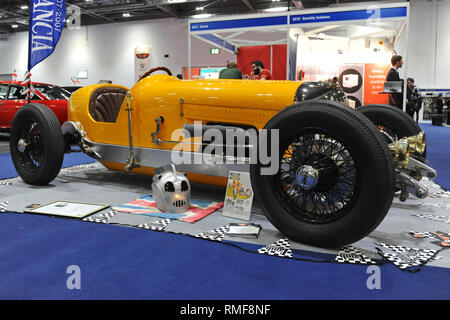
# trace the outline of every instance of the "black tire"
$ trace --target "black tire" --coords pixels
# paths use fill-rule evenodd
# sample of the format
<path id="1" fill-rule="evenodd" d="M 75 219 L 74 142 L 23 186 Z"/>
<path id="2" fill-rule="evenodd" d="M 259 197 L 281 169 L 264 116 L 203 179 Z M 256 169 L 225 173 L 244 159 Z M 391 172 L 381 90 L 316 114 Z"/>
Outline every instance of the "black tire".
<path id="1" fill-rule="evenodd" d="M 64 154 L 64 147 L 63 138 L 58 119 L 52 111 L 47 107 L 41 104 L 35 103 L 30 103 L 19 109 L 14 118 L 11 130 L 10 141 L 10 152 L 15 167 L 20 177 L 27 183 L 33 185 L 45 185 L 52 181 L 58 174 L 62 165 Z M 22 151 L 19 151 L 19 140 L 27 145 L 25 147 L 21 146 Z"/>
<path id="2" fill-rule="evenodd" d="M 368 118 L 379 128 L 387 128 L 387 133 L 396 140 L 404 137 L 416 135 L 422 131 L 414 119 L 405 112 L 393 106 L 380 104 L 371 104 L 373 105 L 368 105 L 357 108 L 358 111 Z M 426 149 L 423 154 L 415 154 L 416 157 L 426 159 Z"/>
<path id="3" fill-rule="evenodd" d="M 310 218 L 311 214 L 307 209 L 296 208 L 294 203 L 299 201 L 298 197 L 294 201 L 284 186 L 280 188 L 281 176 L 287 172 L 282 169 L 286 164 L 279 161 L 279 171 L 273 175 L 261 175 L 260 170 L 263 166 L 259 162 L 250 166 L 251 179 L 256 199 L 270 222 L 282 233 L 292 240 L 316 246 L 336 248 L 359 240 L 375 229 L 385 217 L 392 203 L 395 184 L 394 168 L 391 154 L 381 135 L 367 118 L 350 108 L 336 102 L 321 100 L 311 100 L 294 104 L 281 111 L 266 124 L 265 129 L 279 129 L 279 160 L 289 160 L 288 166 L 294 164 L 296 170 L 308 161 L 305 150 L 320 150 L 306 139 L 303 143 L 293 143 L 295 137 L 315 137 L 324 143 L 342 145 L 347 158 L 345 162 L 353 164 L 353 185 L 349 188 L 353 191 L 347 193 L 349 200 L 343 203 L 339 210 L 336 202 L 330 209 L 336 210 L 332 216 Z M 320 172 L 317 185 L 307 192 L 319 194 L 322 173 Z M 323 199 L 323 192 L 318 202 L 336 201 L 337 196 L 333 194 L 334 200 L 329 198 Z M 289 147 L 295 148 L 290 157 L 284 158 Z M 294 153 L 304 156 L 303 162 L 297 162 L 300 157 L 294 158 Z M 297 177 L 297 170 L 291 184 L 295 186 Z M 305 204 L 309 198 L 305 195 L 301 202 Z M 341 168 L 329 172 L 339 173 Z M 326 151 L 331 153 L 329 159 L 333 157 L 333 151 Z M 329 161 L 331 167 L 334 161 Z M 335 160 L 336 167 L 339 160 Z M 300 191 L 306 195 L 305 190 Z M 333 158 L 338 159 L 337 154 Z"/>

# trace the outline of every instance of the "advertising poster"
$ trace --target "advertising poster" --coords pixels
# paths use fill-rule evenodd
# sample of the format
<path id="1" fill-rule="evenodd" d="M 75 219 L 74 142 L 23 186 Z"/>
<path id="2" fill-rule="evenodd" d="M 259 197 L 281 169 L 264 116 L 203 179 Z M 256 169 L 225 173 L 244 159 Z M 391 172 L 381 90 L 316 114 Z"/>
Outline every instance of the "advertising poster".
<path id="1" fill-rule="evenodd" d="M 149 70 L 150 70 L 150 46 L 139 46 L 141 47 L 136 47 L 134 51 L 134 55 L 135 77 L 135 82 L 137 82 L 143 74 Z"/>
<path id="2" fill-rule="evenodd" d="M 380 94 L 384 89 L 384 84 L 386 76 L 390 69 L 390 64 L 383 64 L 367 63 L 365 65 L 364 88 L 364 104 L 389 104 L 389 99 L 387 94 Z"/>
<path id="3" fill-rule="evenodd" d="M 338 77 L 339 82 L 349 101 L 350 107 L 356 108 L 364 104 L 363 96 L 364 80 L 364 64 L 344 64 L 339 66 Z"/>
<path id="4" fill-rule="evenodd" d="M 224 203 L 223 211 L 223 215 L 234 218 L 245 220 L 250 220 L 251 211 L 253 198 L 253 193 L 251 185 L 250 176 L 248 172 L 238 172 L 230 171 L 229 176 Z"/>

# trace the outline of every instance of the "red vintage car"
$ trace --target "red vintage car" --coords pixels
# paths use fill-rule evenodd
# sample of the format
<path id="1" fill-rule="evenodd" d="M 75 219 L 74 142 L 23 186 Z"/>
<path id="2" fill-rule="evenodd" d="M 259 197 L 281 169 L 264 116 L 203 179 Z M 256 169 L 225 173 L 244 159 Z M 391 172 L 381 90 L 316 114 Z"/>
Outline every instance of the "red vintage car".
<path id="1" fill-rule="evenodd" d="M 0 81 L 0 132 L 9 132 L 14 117 L 17 111 L 23 106 L 28 103 L 25 91 L 27 88 L 18 81 Z M 31 102 L 40 103 L 50 108 L 55 114 L 61 124 L 67 121 L 67 105 L 70 94 L 65 90 L 55 85 L 33 82 L 32 84 L 35 89 L 34 93 L 31 98 Z"/>

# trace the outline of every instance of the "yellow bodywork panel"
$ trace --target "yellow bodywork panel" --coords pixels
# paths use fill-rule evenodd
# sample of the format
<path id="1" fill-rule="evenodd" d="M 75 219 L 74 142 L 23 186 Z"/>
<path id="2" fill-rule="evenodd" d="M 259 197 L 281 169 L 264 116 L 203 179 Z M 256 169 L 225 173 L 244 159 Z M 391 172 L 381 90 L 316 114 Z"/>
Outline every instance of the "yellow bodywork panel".
<path id="1" fill-rule="evenodd" d="M 69 101 L 68 110 L 69 121 L 79 122 L 87 134 L 86 138 L 92 142 L 127 146 L 129 142 L 128 129 L 127 99 L 124 99 L 115 123 L 98 122 L 93 119 L 89 112 L 89 103 L 92 93 L 100 87 L 115 87 L 127 89 L 131 94 L 131 110 L 133 145 L 137 147 L 171 149 L 177 144 L 169 143 L 162 143 L 158 145 L 152 142 L 151 133 L 156 131 L 155 118 L 161 116 L 165 119 L 160 128 L 159 139 L 168 141 L 177 140 L 176 135 L 172 136 L 176 129 L 182 129 L 185 124 L 192 124 L 196 121 L 200 121 L 204 124 L 210 123 L 239 124 L 262 129 L 267 122 L 282 109 L 294 103 L 295 93 L 301 82 L 289 81 L 227 80 L 181 80 L 172 76 L 158 74 L 147 77 L 138 82 L 131 90 L 123 86 L 107 84 L 100 84 L 84 87 L 73 93 Z M 107 167 L 114 170 L 123 170 L 119 164 L 103 163 Z M 134 169 L 133 172 L 140 172 L 150 174 L 146 169 Z"/>

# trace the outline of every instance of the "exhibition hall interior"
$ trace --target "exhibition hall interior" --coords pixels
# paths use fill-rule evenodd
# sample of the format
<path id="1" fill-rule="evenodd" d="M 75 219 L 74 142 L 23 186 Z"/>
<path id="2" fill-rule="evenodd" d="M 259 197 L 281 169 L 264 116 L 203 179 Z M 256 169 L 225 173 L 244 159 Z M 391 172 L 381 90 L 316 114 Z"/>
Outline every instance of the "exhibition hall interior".
<path id="1" fill-rule="evenodd" d="M 450 39 L 450 0 L 370 1 L 332 0 L 157 0 L 1 0 L 0 5 L 0 243 L 0 299 L 149 300 L 446 300 L 450 298 Z M 174 315 L 201 315 L 202 309 L 172 309 Z M 264 314 L 265 310 L 242 308 L 239 315 Z M 214 315 L 238 310 L 223 308 Z"/>

